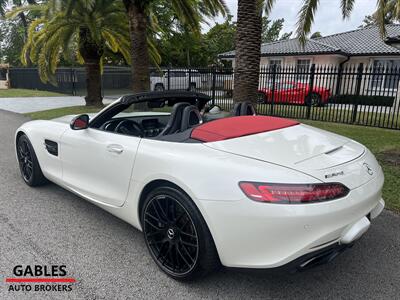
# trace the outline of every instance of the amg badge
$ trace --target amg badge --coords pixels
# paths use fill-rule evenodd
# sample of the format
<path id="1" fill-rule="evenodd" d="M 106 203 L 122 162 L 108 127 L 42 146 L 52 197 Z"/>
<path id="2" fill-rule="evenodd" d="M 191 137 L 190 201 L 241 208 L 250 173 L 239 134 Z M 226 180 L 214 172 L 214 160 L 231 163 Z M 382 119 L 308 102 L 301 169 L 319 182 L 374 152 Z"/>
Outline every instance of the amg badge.
<path id="1" fill-rule="evenodd" d="M 344 175 L 344 171 L 339 171 L 341 172 L 330 173 L 332 174 L 326 174 L 325 177 L 326 179 L 338 176 Z"/>

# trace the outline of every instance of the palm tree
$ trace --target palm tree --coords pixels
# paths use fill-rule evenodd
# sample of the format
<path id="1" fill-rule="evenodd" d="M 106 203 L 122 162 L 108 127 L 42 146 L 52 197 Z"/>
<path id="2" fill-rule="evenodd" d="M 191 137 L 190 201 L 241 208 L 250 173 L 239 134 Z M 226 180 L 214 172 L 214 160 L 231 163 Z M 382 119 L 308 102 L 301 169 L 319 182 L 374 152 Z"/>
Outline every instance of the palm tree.
<path id="1" fill-rule="evenodd" d="M 271 10 L 277 0 L 238 0 L 238 17 L 236 39 L 235 71 L 234 88 L 234 102 L 243 101 L 251 101 L 256 103 L 256 96 L 259 78 L 260 45 L 261 25 L 260 19 L 263 9 L 267 15 Z M 296 33 L 298 40 L 304 45 L 307 37 L 310 32 L 314 20 L 314 16 L 320 3 L 320 0 L 303 0 L 303 4 L 298 14 L 297 28 Z M 377 11 L 373 14 L 376 21 L 380 28 L 382 36 L 385 36 L 385 25 L 386 17 L 389 11 L 393 11 L 395 20 L 400 20 L 400 0 L 377 0 Z M 355 4 L 355 0 L 341 0 L 340 3 L 343 19 L 349 18 Z"/>
<path id="2" fill-rule="evenodd" d="M 262 10 L 260 6 L 259 0 L 238 0 L 237 29 L 235 39 L 235 44 L 236 52 L 235 57 L 234 82 L 234 89 L 233 98 L 234 102 L 249 101 L 256 101 L 257 91 L 259 78 L 260 54 L 261 41 L 262 23 Z"/>
<path id="3" fill-rule="evenodd" d="M 129 29 L 131 48 L 130 52 L 132 77 L 132 88 L 133 92 L 140 92 L 149 90 L 150 86 L 149 68 L 150 64 L 150 54 L 155 52 L 155 47 L 149 35 L 149 28 L 155 27 L 151 24 L 157 23 L 155 11 L 155 4 L 160 1 L 150 0 L 123 0 L 128 18 L 129 24 Z M 204 16 L 212 17 L 220 13 L 224 14 L 227 10 L 224 0 L 172 0 L 166 3 L 171 6 L 179 21 L 189 26 L 194 32 L 200 32 L 200 26 Z"/>
<path id="4" fill-rule="evenodd" d="M 62 54 L 66 60 L 75 59 L 85 66 L 87 95 L 85 99 L 86 105 L 97 106 L 102 106 L 101 85 L 101 72 L 105 49 L 109 48 L 114 52 L 120 52 L 129 63 L 130 59 L 129 50 L 128 24 L 122 3 L 118 1 L 98 0 L 66 0 L 62 1 L 56 0 L 51 0 L 39 5 L 30 5 L 14 9 L 8 17 L 15 17 L 22 11 L 36 11 L 42 16 L 32 21 L 28 31 L 28 38 L 21 54 L 21 61 L 26 65 L 26 54 L 28 54 L 33 63 L 37 63 L 40 77 L 43 82 L 55 83 L 54 75 Z"/>

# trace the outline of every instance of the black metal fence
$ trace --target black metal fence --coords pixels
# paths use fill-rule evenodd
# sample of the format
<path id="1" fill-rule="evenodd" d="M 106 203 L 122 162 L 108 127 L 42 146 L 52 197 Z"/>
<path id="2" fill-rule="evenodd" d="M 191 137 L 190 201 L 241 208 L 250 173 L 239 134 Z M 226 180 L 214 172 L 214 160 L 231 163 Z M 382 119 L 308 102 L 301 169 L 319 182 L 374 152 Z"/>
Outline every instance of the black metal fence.
<path id="1" fill-rule="evenodd" d="M 259 114 L 278 116 L 299 119 L 305 119 L 363 125 L 395 129 L 400 129 L 400 96 L 399 92 L 400 74 L 400 69 L 384 65 L 365 66 L 361 64 L 354 66 L 318 66 L 314 65 L 300 66 L 266 66 L 260 68 L 259 79 L 259 92 L 257 110 Z M 232 69 L 218 68 L 163 68 L 151 70 L 151 90 L 164 90 L 185 89 L 201 91 L 211 96 L 215 104 L 219 105 L 229 110 L 233 107 L 233 98 L 234 78 Z M 74 95 L 85 95 L 85 73 L 83 68 L 59 68 L 56 73 L 57 86 L 42 83 L 35 68 L 11 68 L 10 73 L 10 79 L 11 87 L 54 91 Z M 125 67 L 105 67 L 102 77 L 103 96 L 108 97 L 117 97 L 124 94 L 130 93 L 131 79 L 130 69 Z"/>

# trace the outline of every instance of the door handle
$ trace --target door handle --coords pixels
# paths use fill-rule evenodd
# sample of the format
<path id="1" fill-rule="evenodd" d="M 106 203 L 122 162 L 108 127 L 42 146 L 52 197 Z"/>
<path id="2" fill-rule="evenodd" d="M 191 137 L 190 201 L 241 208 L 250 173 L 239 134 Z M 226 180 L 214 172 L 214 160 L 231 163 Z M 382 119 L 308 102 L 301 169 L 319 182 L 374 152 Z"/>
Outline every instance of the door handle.
<path id="1" fill-rule="evenodd" d="M 114 153 L 121 154 L 123 151 L 124 150 L 122 146 L 120 145 L 110 144 L 112 145 L 108 145 L 107 148 L 108 151 Z"/>

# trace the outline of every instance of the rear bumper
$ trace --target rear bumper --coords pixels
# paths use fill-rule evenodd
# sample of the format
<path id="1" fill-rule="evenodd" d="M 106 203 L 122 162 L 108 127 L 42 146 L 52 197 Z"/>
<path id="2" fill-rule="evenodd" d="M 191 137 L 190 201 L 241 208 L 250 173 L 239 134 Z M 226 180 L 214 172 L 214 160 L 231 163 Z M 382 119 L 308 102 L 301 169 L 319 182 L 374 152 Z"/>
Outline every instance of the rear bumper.
<path id="1" fill-rule="evenodd" d="M 290 271 L 304 271 L 311 268 L 328 263 L 335 259 L 339 255 L 346 250 L 352 247 L 354 243 L 348 244 L 341 244 L 337 243 L 322 249 L 304 255 L 281 267 L 277 268 Z"/>
<path id="2" fill-rule="evenodd" d="M 344 198 L 329 202 L 300 205 L 286 205 L 259 203 L 246 198 L 239 201 L 202 201 L 202 210 L 214 239 L 222 264 L 228 267 L 265 269 L 280 267 L 302 258 L 302 263 L 310 256 L 339 244 L 339 249 L 345 249 L 361 236 L 368 229 L 370 219 L 377 217 L 383 209 L 384 203 L 381 197 L 381 190 L 383 183 L 383 176 L 378 176 L 366 184 L 354 189 Z"/>

